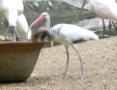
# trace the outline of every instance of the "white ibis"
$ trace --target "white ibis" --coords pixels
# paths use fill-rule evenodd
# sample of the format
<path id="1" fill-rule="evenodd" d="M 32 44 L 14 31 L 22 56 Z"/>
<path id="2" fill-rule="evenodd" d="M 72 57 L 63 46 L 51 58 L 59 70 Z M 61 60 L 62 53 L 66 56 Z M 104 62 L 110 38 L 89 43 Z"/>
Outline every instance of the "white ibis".
<path id="1" fill-rule="evenodd" d="M 102 28 L 106 29 L 105 28 L 104 24 L 105 26 L 104 21 L 103 19 L 107 19 L 111 21 L 117 21 L 117 10 L 116 12 L 117 8 L 117 4 L 115 0 L 84 0 L 84 3 L 82 7 L 83 8 L 87 2 L 87 9 L 93 13 L 97 16 L 102 18 L 103 25 L 104 27 Z M 114 25 L 115 29 L 116 29 L 116 28 Z"/>
<path id="2" fill-rule="evenodd" d="M 16 41 L 18 39 L 16 31 L 16 25 L 18 18 L 19 15 L 23 14 L 23 9 L 24 9 L 23 5 L 23 1 L 21 0 L 0 0 L 0 15 L 4 15 L 5 16 L 7 20 L 9 25 L 9 29 L 13 37 L 13 41 Z"/>
<path id="3" fill-rule="evenodd" d="M 67 59 L 65 71 L 63 75 L 63 78 L 65 78 L 68 70 L 69 59 L 69 55 L 68 48 L 70 45 L 75 51 L 79 57 L 79 58 L 81 65 L 81 69 L 82 73 L 80 77 L 81 79 L 84 75 L 84 72 L 82 60 L 80 56 L 80 53 L 78 51 L 76 46 L 72 44 L 79 41 L 92 40 L 97 40 L 99 39 L 97 35 L 93 32 L 82 28 L 71 24 L 58 24 L 54 26 L 51 28 L 50 27 L 50 17 L 48 13 L 49 12 L 43 12 L 30 26 L 30 28 L 34 26 L 36 24 L 42 21 L 45 21 L 46 25 L 45 23 L 47 30 L 48 28 L 48 33 L 49 39 L 50 39 L 55 42 L 58 42 L 64 44 L 66 51 Z"/>

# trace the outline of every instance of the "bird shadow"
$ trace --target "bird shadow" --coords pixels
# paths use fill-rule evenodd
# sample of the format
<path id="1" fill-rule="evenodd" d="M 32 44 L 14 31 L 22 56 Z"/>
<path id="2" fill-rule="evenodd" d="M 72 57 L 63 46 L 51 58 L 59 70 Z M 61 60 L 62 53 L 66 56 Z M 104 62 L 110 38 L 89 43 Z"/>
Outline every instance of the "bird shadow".
<path id="1" fill-rule="evenodd" d="M 28 83 L 39 84 L 43 84 L 48 82 L 52 79 L 48 76 L 49 77 L 41 76 L 39 77 L 33 77 L 29 78 L 26 82 Z"/>

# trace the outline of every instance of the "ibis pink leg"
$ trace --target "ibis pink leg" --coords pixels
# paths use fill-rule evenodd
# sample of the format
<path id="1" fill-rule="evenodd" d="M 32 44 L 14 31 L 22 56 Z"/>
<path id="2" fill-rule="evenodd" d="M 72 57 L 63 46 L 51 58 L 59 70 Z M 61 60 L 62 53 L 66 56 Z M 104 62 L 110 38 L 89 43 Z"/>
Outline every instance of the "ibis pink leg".
<path id="1" fill-rule="evenodd" d="M 66 63 L 65 72 L 63 74 L 63 78 L 64 80 L 67 76 L 68 67 L 69 63 L 69 55 L 68 46 L 65 46 L 66 50 L 66 53 L 67 57 L 66 55 L 67 59 Z"/>
<path id="2" fill-rule="evenodd" d="M 79 52 L 78 51 L 76 46 L 75 45 L 71 45 L 73 49 L 74 49 L 78 56 L 80 61 L 81 69 L 81 76 L 77 78 L 73 78 L 76 79 L 83 79 L 84 77 L 84 71 L 82 59 Z"/>
<path id="3" fill-rule="evenodd" d="M 84 72 L 82 60 L 80 54 L 77 49 L 73 44 L 72 47 L 75 51 L 79 57 L 80 62 L 81 66 L 81 76 L 77 78 L 78 77 L 74 78 L 76 77 L 67 76 L 68 67 L 69 63 L 69 55 L 68 48 L 69 47 L 65 46 L 66 50 L 67 59 L 65 71 L 63 74 L 63 79 L 66 79 L 64 78 L 69 77 L 75 79 L 82 79 L 84 75 Z"/>

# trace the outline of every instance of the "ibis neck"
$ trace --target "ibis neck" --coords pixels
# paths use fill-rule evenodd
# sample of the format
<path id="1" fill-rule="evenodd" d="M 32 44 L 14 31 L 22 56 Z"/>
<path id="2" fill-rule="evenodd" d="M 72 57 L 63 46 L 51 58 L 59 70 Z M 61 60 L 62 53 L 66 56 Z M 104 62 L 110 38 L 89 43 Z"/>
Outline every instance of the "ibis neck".
<path id="1" fill-rule="evenodd" d="M 50 26 L 51 22 L 50 17 L 46 19 L 45 27 L 49 30 L 51 25 Z"/>

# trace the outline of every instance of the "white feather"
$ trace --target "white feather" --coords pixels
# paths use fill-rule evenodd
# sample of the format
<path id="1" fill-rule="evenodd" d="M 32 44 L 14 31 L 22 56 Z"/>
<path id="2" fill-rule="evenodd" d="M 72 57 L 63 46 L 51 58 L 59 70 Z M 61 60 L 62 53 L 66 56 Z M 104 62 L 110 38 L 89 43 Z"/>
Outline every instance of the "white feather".
<path id="1" fill-rule="evenodd" d="M 28 39 L 31 39 L 31 33 L 32 35 L 31 30 L 29 30 L 28 22 L 27 21 L 25 16 L 23 15 L 25 14 L 22 14 L 18 16 L 17 23 L 17 29 L 21 31 L 25 31 L 24 32 L 27 36 Z M 29 32 L 28 33 L 28 31 L 29 31 Z"/>
<path id="2" fill-rule="evenodd" d="M 98 40 L 99 38 L 95 33 L 89 30 L 85 29 L 82 28 L 71 24 L 58 24 L 56 25 L 49 30 L 48 31 L 54 38 L 53 37 L 53 41 L 60 42 L 68 44 L 74 42 L 74 41 L 87 40 Z"/>
<path id="3" fill-rule="evenodd" d="M 0 0 L 0 10 L 14 10 L 23 11 L 24 7 L 23 5 L 23 1 L 21 0 Z"/>
<path id="4" fill-rule="evenodd" d="M 26 34 L 28 31 L 28 24 L 26 19 L 23 13 L 24 8 L 23 4 L 23 0 L 0 0 L 0 15 L 3 14 L 6 18 L 8 22 L 9 26 L 13 26 L 19 29 L 24 31 Z M 30 38 L 31 34 L 30 32 L 28 35 L 28 38 Z"/>
<path id="5" fill-rule="evenodd" d="M 116 4 L 115 0 L 89 0 L 87 7 L 89 11 L 90 11 L 96 14 L 96 15 L 105 19 L 109 19 L 113 21 L 117 21 L 117 10 L 116 12 L 117 8 L 117 2 Z"/>

